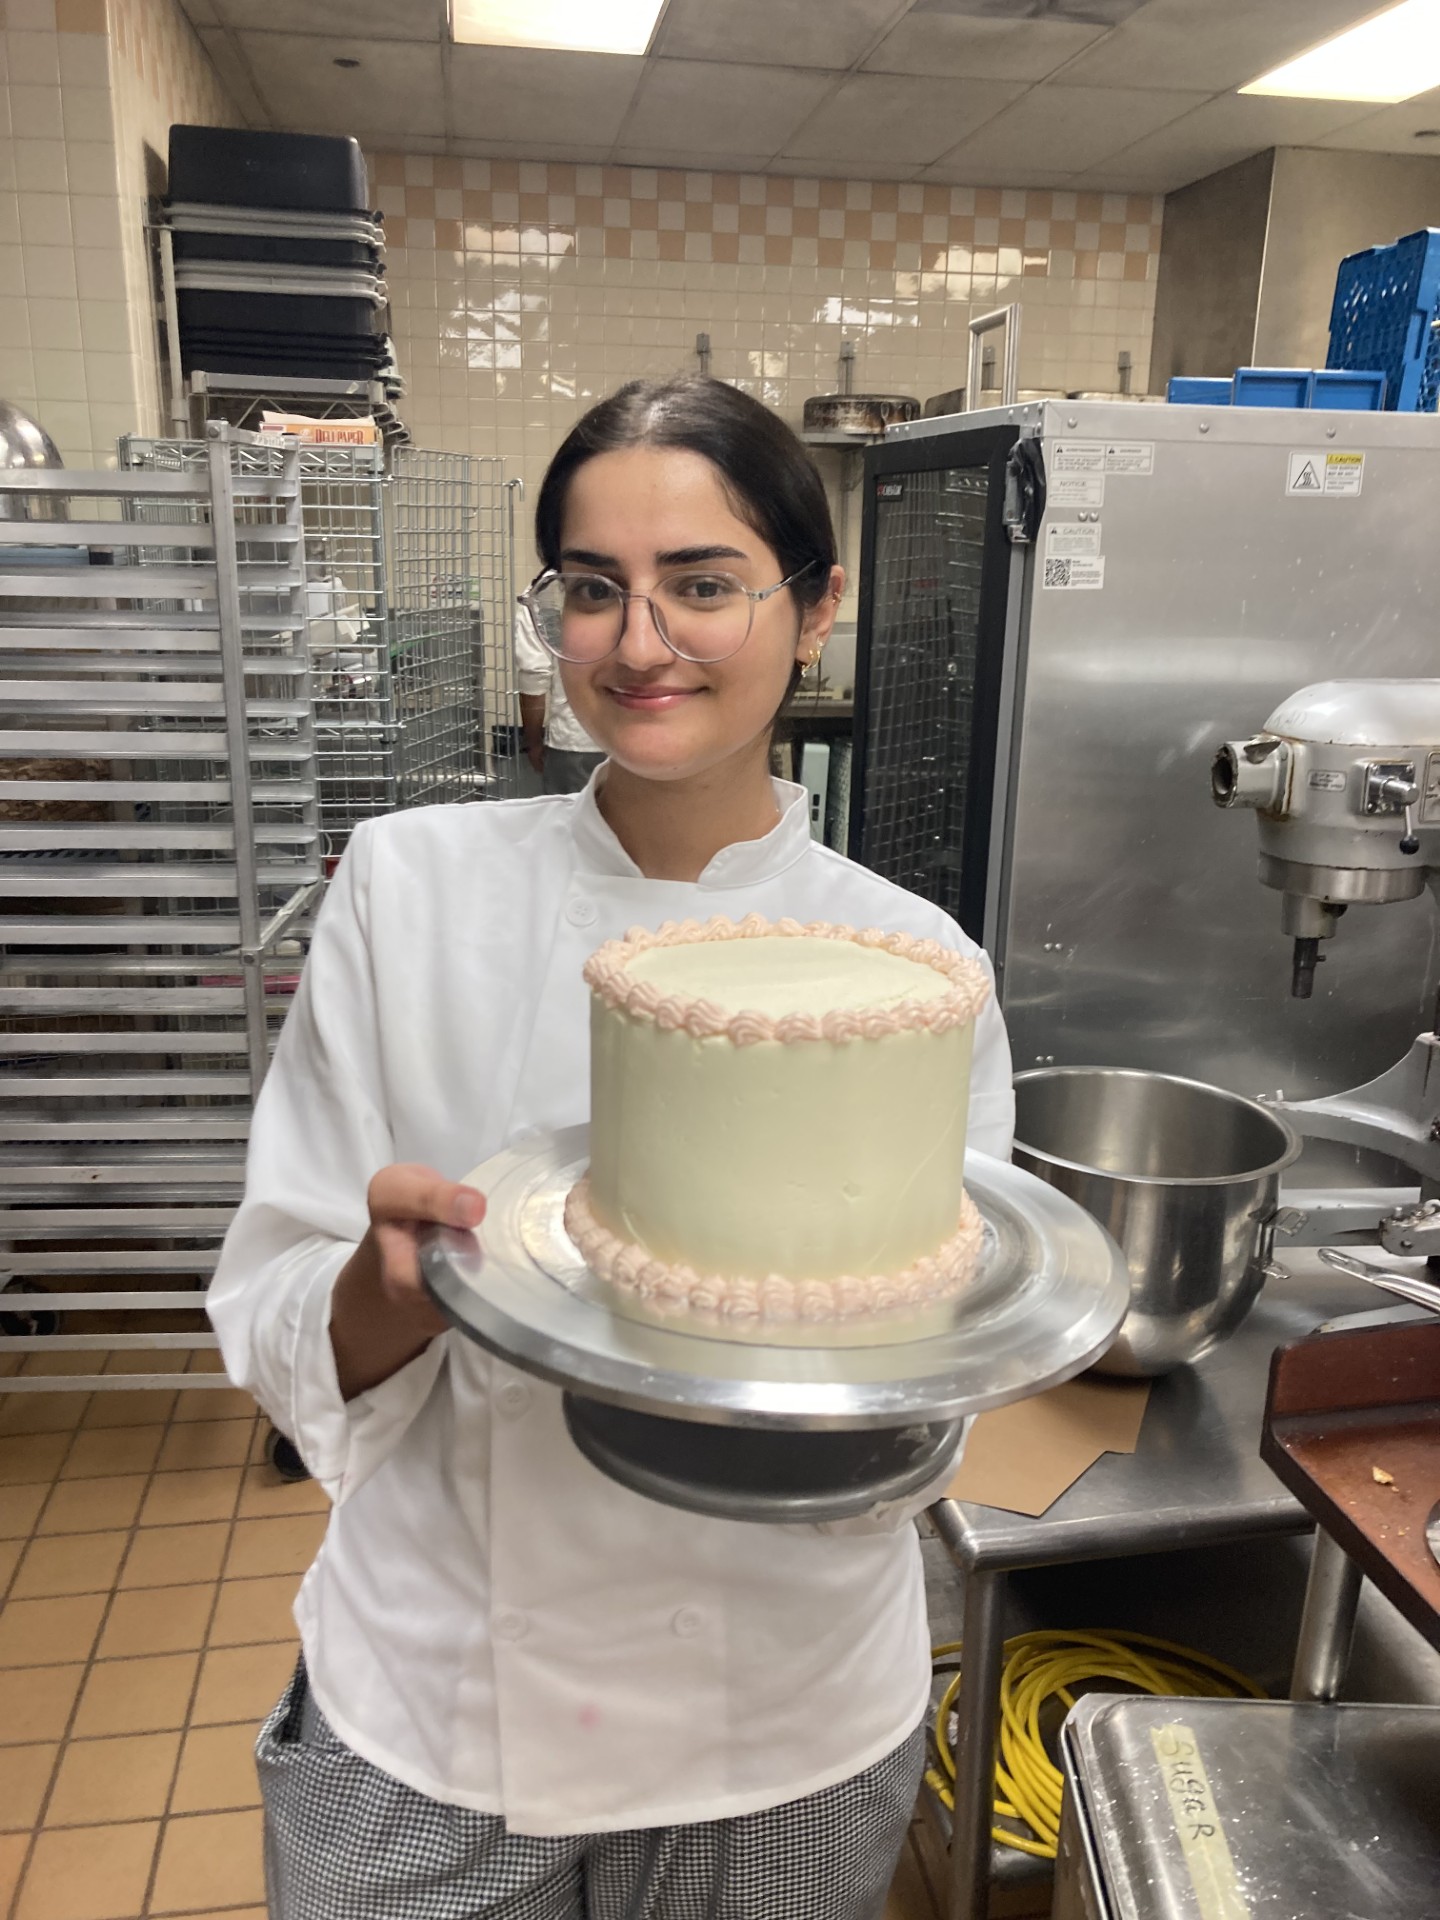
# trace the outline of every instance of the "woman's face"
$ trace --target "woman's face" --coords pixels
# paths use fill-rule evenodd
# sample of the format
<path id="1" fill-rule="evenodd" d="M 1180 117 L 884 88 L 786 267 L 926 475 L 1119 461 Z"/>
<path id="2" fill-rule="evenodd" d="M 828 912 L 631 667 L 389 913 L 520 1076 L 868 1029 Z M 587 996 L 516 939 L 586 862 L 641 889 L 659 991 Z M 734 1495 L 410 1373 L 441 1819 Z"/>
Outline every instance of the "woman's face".
<path id="1" fill-rule="evenodd" d="M 620 646 L 596 663 L 559 663 L 565 691 L 580 723 L 611 759 L 640 777 L 674 781 L 706 772 L 762 739 L 785 696 L 794 664 L 822 644 L 834 619 L 834 599 L 803 610 L 788 590 L 755 604 L 750 634 L 738 652 L 719 662 L 698 663 L 679 658 L 662 640 L 643 601 L 630 601 Z M 691 450 L 638 447 L 593 456 L 570 481 L 562 525 L 561 567 L 603 574 L 631 592 L 649 592 L 670 573 L 699 564 L 732 573 L 752 590 L 773 587 L 785 571 L 765 541 L 734 513 L 713 463 Z"/>

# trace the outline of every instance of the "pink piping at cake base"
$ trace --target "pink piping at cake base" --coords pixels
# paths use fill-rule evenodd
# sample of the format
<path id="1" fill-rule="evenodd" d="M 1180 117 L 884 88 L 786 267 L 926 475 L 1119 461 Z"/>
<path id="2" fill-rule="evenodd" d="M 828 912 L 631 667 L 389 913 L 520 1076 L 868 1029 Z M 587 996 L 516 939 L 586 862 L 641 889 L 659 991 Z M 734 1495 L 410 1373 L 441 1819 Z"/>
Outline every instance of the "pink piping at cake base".
<path id="1" fill-rule="evenodd" d="M 564 1213 L 565 1228 L 592 1272 L 601 1280 L 633 1294 L 657 1312 L 691 1312 L 718 1319 L 821 1322 L 853 1319 L 903 1307 L 921 1307 L 950 1298 L 962 1291 L 976 1269 L 985 1223 L 967 1193 L 963 1197 L 958 1231 L 931 1254 L 920 1258 L 898 1274 L 793 1280 L 776 1274 L 760 1279 L 703 1275 L 688 1265 L 661 1261 L 637 1244 L 624 1242 L 600 1222 L 593 1211 L 588 1174 L 568 1193 Z"/>

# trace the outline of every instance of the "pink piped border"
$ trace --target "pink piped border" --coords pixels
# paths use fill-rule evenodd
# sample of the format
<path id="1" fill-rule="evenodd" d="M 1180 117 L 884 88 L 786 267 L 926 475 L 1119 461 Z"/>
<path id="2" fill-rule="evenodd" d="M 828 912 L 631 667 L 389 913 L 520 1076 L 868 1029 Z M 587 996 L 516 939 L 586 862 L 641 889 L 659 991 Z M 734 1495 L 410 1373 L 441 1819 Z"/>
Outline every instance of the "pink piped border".
<path id="1" fill-rule="evenodd" d="M 974 1021 L 990 996 L 991 986 L 980 964 L 932 940 L 823 922 L 803 924 L 788 918 L 773 922 L 755 913 L 739 921 L 717 916 L 707 921 L 666 922 L 656 931 L 633 927 L 622 940 L 607 942 L 590 957 L 583 970 L 586 983 L 607 1006 L 653 1022 L 663 1030 L 681 1030 L 696 1038 L 725 1037 L 739 1047 L 773 1040 L 783 1043 L 880 1039 L 912 1029 L 939 1033 Z M 906 999 L 883 1007 L 775 1017 L 753 1010 L 730 1011 L 707 999 L 665 994 L 652 982 L 638 980 L 629 972 L 632 959 L 655 948 L 766 937 L 806 937 L 849 942 L 868 948 L 878 948 L 942 974 L 949 983 L 946 992 L 929 999 Z"/>
<path id="2" fill-rule="evenodd" d="M 564 1212 L 565 1228 L 592 1272 L 604 1282 L 631 1293 L 660 1313 L 687 1312 L 722 1321 L 830 1322 L 870 1316 L 901 1307 L 920 1308 L 955 1296 L 964 1289 L 975 1271 L 983 1241 L 984 1221 L 967 1193 L 962 1195 L 961 1219 L 955 1235 L 896 1275 L 793 1280 L 775 1273 L 760 1279 L 701 1274 L 687 1264 L 662 1262 L 638 1244 L 624 1242 L 596 1218 L 587 1174 L 568 1194 Z"/>

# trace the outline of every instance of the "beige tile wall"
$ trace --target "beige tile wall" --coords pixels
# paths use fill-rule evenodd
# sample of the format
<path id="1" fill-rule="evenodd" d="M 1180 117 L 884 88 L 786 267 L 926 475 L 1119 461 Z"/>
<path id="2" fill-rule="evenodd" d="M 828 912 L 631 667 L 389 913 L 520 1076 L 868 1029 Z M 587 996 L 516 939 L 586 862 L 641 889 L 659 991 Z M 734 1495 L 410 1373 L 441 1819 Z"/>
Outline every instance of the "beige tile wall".
<path id="1" fill-rule="evenodd" d="M 134 409 L 140 431 L 165 432 L 163 392 L 151 293 L 151 257 L 143 225 L 147 193 L 163 191 L 169 129 L 172 123 L 235 125 L 242 121 L 203 47 L 174 0 L 109 0 L 110 57 L 120 199 L 121 239 L 130 316 L 131 349 L 135 364 Z"/>
<path id="2" fill-rule="evenodd" d="M 207 56 L 171 0 L 2 0 L 3 109 L 0 113 L 0 393 L 37 415 L 71 465 L 113 463 L 115 440 L 122 432 L 160 428 L 156 351 L 143 226 L 149 151 L 163 158 L 171 119 L 234 120 Z"/>
<path id="3" fill-rule="evenodd" d="M 841 339 L 856 342 L 855 389 L 927 396 L 964 383 L 971 314 L 1020 301 L 1022 387 L 1114 390 L 1119 352 L 1129 349 L 1139 380 L 1148 364 L 1162 202 L 1153 197 L 930 186 L 379 154 L 372 162 L 374 194 L 386 217 L 396 350 L 409 389 L 401 410 L 419 443 L 503 455 L 532 488 L 557 442 L 585 405 L 627 379 L 695 366 L 696 333 L 710 334 L 712 373 L 752 390 L 798 425 L 806 396 L 835 390 Z M 833 484 L 840 463 L 821 455 Z"/>

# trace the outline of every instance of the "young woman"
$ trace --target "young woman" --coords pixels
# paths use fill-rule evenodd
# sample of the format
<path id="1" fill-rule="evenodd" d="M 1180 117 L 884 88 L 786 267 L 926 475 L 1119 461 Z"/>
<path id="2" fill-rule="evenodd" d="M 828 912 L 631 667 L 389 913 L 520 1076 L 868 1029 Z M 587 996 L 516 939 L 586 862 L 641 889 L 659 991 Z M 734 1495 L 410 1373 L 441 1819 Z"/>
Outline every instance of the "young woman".
<path id="1" fill-rule="evenodd" d="M 500 1363 L 447 1328 L 418 1281 L 415 1238 L 424 1222 L 477 1226 L 484 1202 L 456 1178 L 523 1134 L 583 1122 L 588 1098 L 587 955 L 635 923 L 749 913 L 878 925 L 976 951 L 944 913 L 811 842 L 805 795 L 768 773 L 775 716 L 829 635 L 843 581 L 822 486 L 796 437 L 759 403 L 714 380 L 626 386 L 583 418 L 555 455 L 537 503 L 541 574 L 526 598 L 578 718 L 610 757 L 580 796 L 418 810 L 363 825 L 331 887 L 301 986 L 254 1120 L 247 1189 L 209 1297 L 231 1378 L 250 1387 L 335 1501 L 326 1541 L 297 1601 L 304 1659 L 259 1741 L 271 1907 L 275 1920 L 866 1920 L 879 1913 L 918 1785 L 930 1667 L 919 1552 L 909 1519 L 926 1501 L 835 1526 L 750 1526 L 691 1515 L 640 1498 L 594 1471 L 567 1439 L 558 1390 Z M 969 1137 L 983 1151 L 1008 1155 L 1013 1111 L 1005 1029 L 992 1001 L 977 1029 Z"/>

